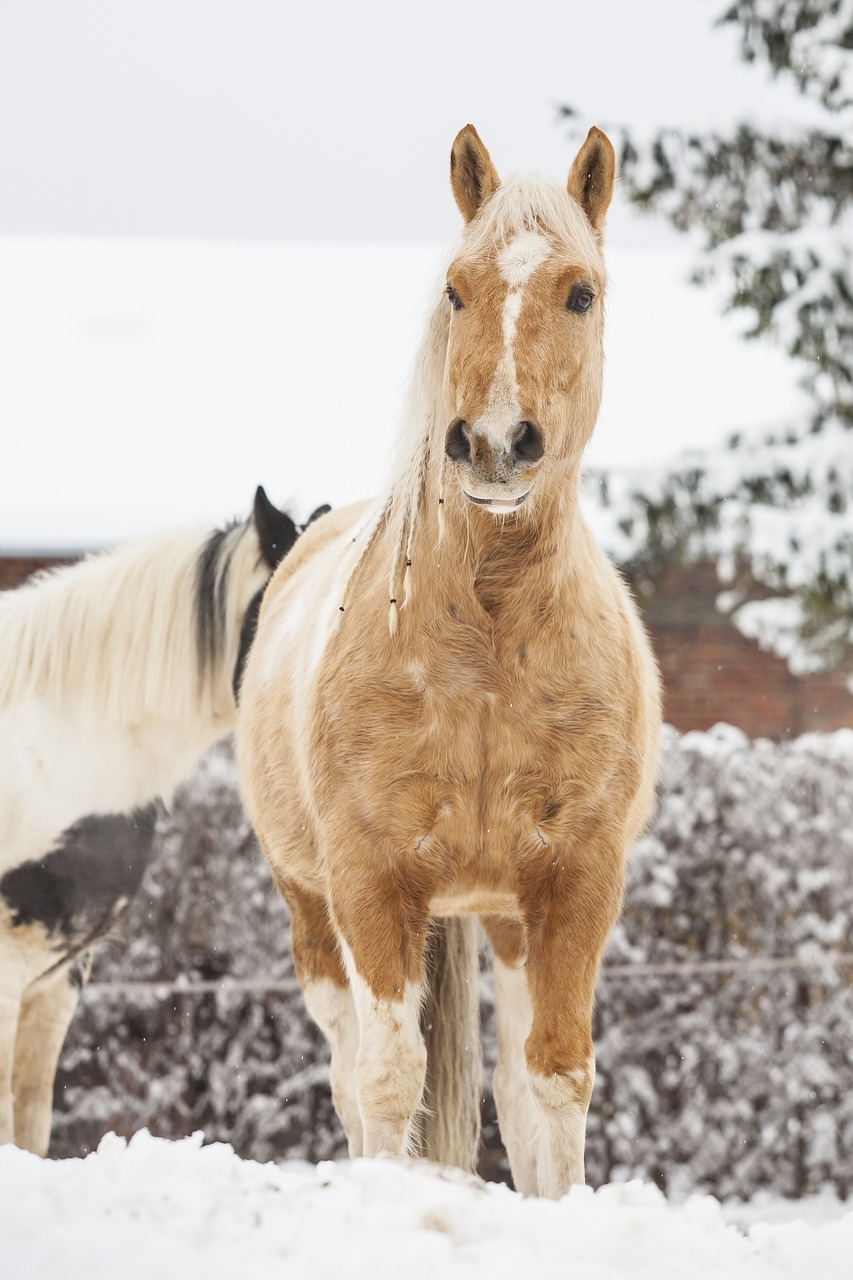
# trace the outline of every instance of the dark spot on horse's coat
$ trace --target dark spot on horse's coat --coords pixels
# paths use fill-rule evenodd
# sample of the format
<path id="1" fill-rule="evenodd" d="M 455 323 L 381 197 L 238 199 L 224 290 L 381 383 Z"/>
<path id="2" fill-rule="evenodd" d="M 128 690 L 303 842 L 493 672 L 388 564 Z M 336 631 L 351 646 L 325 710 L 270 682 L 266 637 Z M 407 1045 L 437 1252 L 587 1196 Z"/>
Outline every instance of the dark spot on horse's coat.
<path id="1" fill-rule="evenodd" d="M 448 611 L 451 617 L 455 619 L 458 617 L 458 612 L 456 607 L 453 602 L 448 602 Z"/>
<path id="2" fill-rule="evenodd" d="M 563 806 L 562 801 L 553 798 L 544 805 L 541 816 L 540 821 L 547 822 L 555 818 L 559 813 Z"/>
<path id="3" fill-rule="evenodd" d="M 41 859 L 29 861 L 7 871 L 0 879 L 0 895 L 9 906 L 14 927 L 40 922 L 50 936 L 72 949 L 93 943 L 106 934 L 118 915 L 117 908 L 137 892 L 150 855 L 158 807 L 154 803 L 126 814 L 90 815 L 79 820 L 59 837 L 55 847 Z"/>
<path id="4" fill-rule="evenodd" d="M 527 659 L 527 648 L 526 644 L 522 643 L 519 647 L 518 654 L 518 659 L 520 664 L 524 664 Z"/>

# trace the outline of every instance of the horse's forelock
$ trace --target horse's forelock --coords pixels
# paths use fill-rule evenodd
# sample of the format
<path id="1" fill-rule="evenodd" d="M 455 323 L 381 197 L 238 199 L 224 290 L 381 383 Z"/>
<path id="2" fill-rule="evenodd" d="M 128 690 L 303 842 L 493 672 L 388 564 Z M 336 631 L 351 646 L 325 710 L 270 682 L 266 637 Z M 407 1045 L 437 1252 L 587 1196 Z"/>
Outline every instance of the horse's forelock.
<path id="1" fill-rule="evenodd" d="M 572 253 L 585 265 L 601 269 L 602 257 L 600 248 L 586 215 L 565 187 L 555 182 L 537 177 L 514 175 L 501 185 L 483 205 L 476 218 L 463 229 L 459 249 L 463 256 L 490 259 L 495 257 L 520 234 L 539 234 L 553 240 L 555 247 Z"/>

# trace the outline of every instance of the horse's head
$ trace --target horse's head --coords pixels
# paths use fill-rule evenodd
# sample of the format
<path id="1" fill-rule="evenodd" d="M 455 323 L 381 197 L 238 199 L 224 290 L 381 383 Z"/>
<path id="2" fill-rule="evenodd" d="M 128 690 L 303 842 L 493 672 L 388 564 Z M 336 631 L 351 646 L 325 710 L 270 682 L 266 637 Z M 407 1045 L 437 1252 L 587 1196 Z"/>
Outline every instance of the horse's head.
<path id="1" fill-rule="evenodd" d="M 604 266 L 601 248 L 602 228 L 614 185 L 615 157 L 611 143 L 600 130 L 592 128 L 572 165 L 567 186 L 527 179 L 513 179 L 503 186 L 475 129 L 469 124 L 456 136 L 451 155 L 451 186 L 466 224 L 460 248 L 447 271 L 447 305 L 451 313 L 445 377 L 447 428 L 445 447 L 468 501 L 499 514 L 521 507 L 550 463 L 577 462 L 592 432 L 601 397 Z"/>

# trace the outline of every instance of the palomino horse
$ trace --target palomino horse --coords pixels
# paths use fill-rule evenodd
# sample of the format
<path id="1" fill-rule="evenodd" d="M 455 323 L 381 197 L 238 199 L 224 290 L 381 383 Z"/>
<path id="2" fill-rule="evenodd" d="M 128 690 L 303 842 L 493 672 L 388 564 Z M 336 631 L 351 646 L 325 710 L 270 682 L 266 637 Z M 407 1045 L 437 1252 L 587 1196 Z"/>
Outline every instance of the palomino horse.
<path id="1" fill-rule="evenodd" d="M 0 990 L 0 1138 L 42 1154 L 48 1150 L 55 1066 L 88 969 L 90 947 L 109 933 L 141 881 L 153 837 L 157 798 L 167 798 L 206 748 L 234 725 L 237 687 L 265 585 L 273 569 L 297 539 L 298 527 L 257 489 L 252 518 L 221 530 L 191 530 L 144 540 L 39 577 L 0 598 Z"/>
<path id="2" fill-rule="evenodd" d="M 600 958 L 621 905 L 626 857 L 651 808 L 660 715 L 657 670 L 632 601 L 616 572 L 595 544 L 578 508 L 580 462 L 600 408 L 605 277 L 601 234 L 614 183 L 614 151 L 603 133 L 592 128 L 572 166 L 567 186 L 516 177 L 502 184 L 476 131 L 468 125 L 452 145 L 450 185 L 466 224 L 419 354 L 390 486 L 378 504 L 336 512 L 317 523 L 274 577 L 263 603 L 238 715 L 238 762 L 249 813 L 292 916 L 294 958 L 309 1009 L 331 1042 L 333 1095 L 353 1154 L 404 1153 L 417 1143 L 417 1117 L 428 1059 L 418 1018 L 429 976 L 424 954 L 435 917 L 478 916 L 494 951 L 500 1057 L 494 1083 L 499 1120 L 517 1189 L 555 1197 L 582 1180 L 585 1119 L 595 1076 L 590 1016 Z M 427 1106 L 440 1114 L 448 1099 L 427 1089 Z M 451 1021 L 455 1013 L 442 1004 L 430 1018 Z M 471 947 L 467 982 L 478 981 Z"/>

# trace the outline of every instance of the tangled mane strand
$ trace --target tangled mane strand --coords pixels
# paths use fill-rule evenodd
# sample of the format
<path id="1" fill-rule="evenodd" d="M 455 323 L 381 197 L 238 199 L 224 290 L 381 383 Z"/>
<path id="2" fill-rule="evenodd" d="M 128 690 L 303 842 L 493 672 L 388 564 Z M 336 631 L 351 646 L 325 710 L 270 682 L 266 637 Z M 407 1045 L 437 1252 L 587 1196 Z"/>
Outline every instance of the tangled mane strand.
<path id="1" fill-rule="evenodd" d="M 0 669 L 0 704 L 14 705 L 32 697 L 44 697 L 61 706 L 75 705 L 89 715 L 115 723 L 131 723 L 156 714 L 168 721 L 195 721 L 200 713 L 217 715 L 230 712 L 230 671 L 222 672 L 224 658 L 238 650 L 240 618 L 234 591 L 250 594 L 254 583 L 260 584 L 257 540 L 251 521 L 216 531 L 194 529 L 149 538 L 37 576 L 16 590 L 0 594 L 0 649 L 7 658 Z"/>

